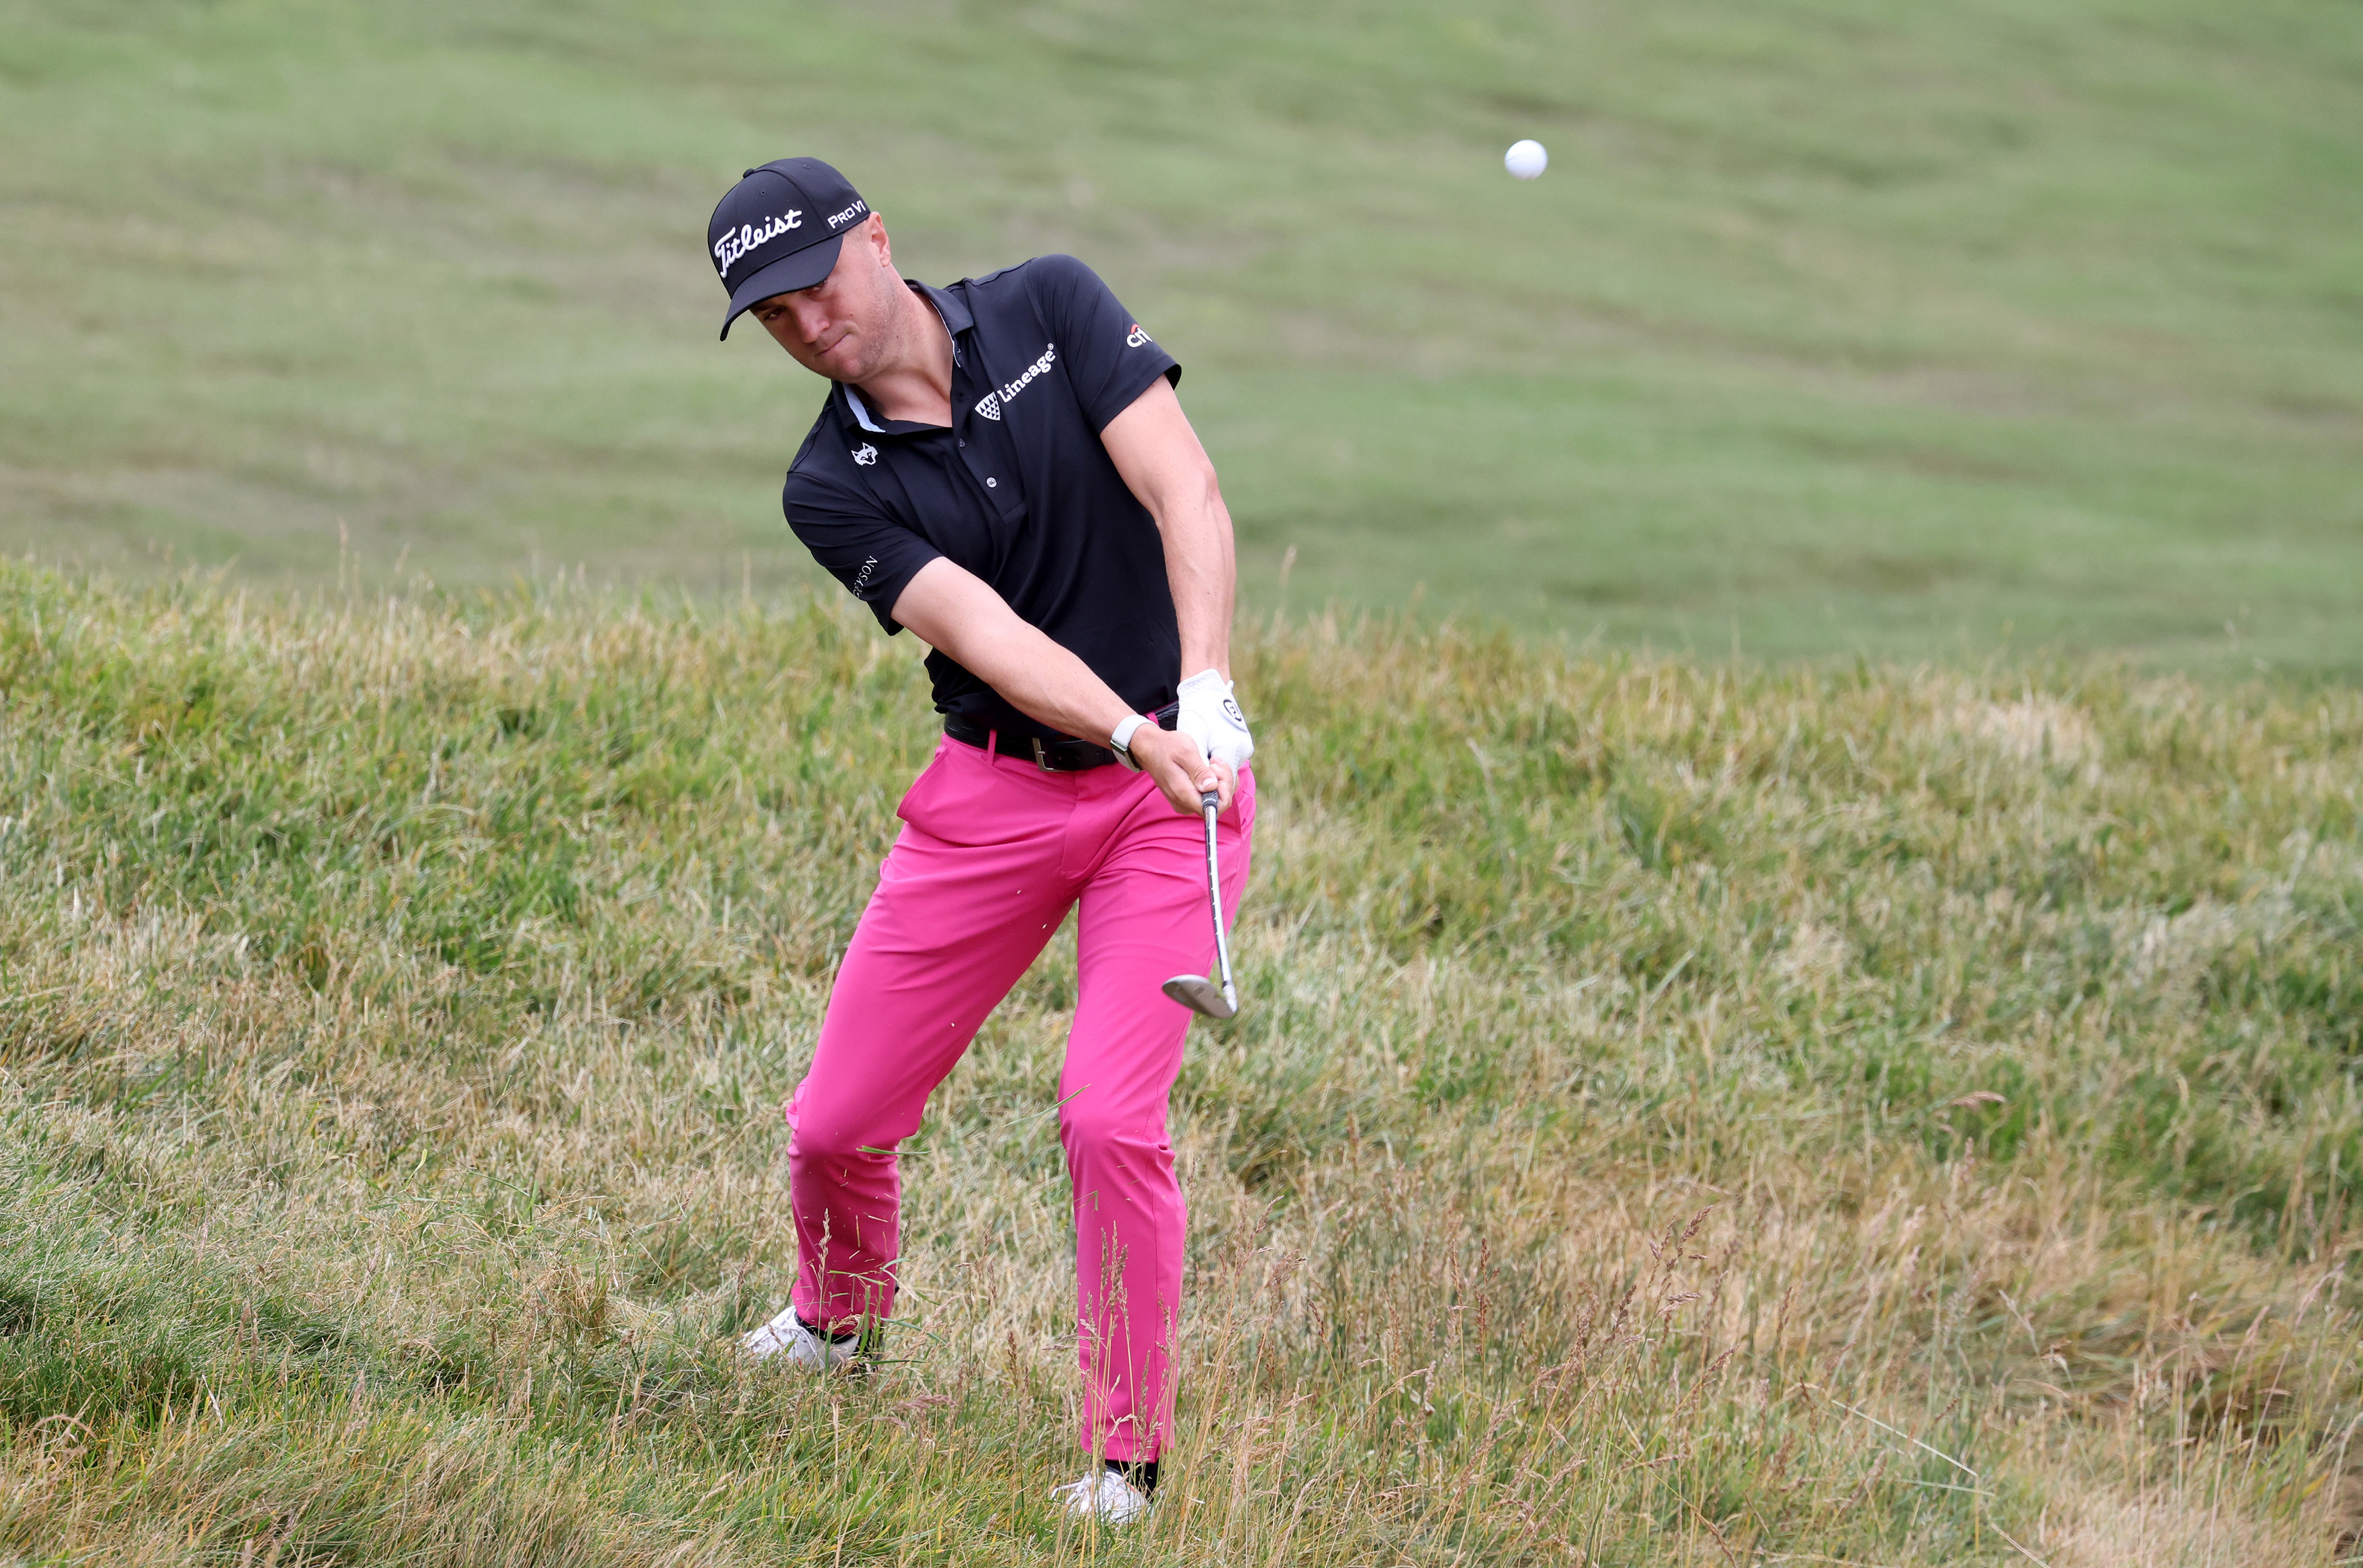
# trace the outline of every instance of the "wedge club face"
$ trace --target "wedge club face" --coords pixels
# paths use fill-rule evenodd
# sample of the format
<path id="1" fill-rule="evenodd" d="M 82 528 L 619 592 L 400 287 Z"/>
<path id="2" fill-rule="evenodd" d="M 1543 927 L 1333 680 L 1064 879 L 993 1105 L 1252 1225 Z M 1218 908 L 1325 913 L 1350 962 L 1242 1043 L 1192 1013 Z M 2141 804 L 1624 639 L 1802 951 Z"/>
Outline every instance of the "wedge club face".
<path id="1" fill-rule="evenodd" d="M 1182 975 L 1168 980 L 1161 987 L 1166 995 L 1203 1016 L 1218 1020 L 1232 1018 L 1237 1013 L 1237 1002 L 1208 978 L 1195 975 Z"/>
<path id="2" fill-rule="evenodd" d="M 1238 1007 L 1223 921 L 1216 850 L 1216 817 L 1219 806 L 1219 795 L 1209 792 L 1201 797 L 1205 831 L 1207 873 L 1220 979 L 1220 984 L 1205 976 L 1181 975 L 1165 982 L 1161 989 L 1170 998 L 1204 1017 L 1220 1020 L 1236 1017 Z"/>

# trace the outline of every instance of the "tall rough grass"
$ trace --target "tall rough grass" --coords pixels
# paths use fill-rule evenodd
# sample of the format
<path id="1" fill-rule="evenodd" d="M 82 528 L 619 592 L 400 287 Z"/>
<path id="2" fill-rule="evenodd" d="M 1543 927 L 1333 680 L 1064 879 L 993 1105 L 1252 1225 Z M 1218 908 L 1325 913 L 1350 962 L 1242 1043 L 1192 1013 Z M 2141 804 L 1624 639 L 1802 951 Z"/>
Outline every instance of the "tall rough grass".
<path id="1" fill-rule="evenodd" d="M 905 1312 L 875 1378 L 804 1382 L 738 1362 L 729 1337 L 780 1304 L 793 1268 L 777 1117 L 931 723 L 911 655 L 829 604 L 701 609 L 567 594 L 279 604 L 190 583 L 136 594 L 10 567 L 0 581 L 0 1551 L 25 1562 L 222 1563 L 2313 1563 L 2353 1559 L 2363 1501 L 2355 1208 L 2363 1185 L 2362 695 L 2209 691 L 2109 670 L 1782 672 L 1576 656 L 1492 637 L 1331 617 L 1247 635 L 1238 673 L 1259 724 L 1265 834 L 1240 938 L 1246 1012 L 1195 1037 L 1175 1109 L 1194 1223 L 1181 1432 L 1151 1523 L 1119 1536 L 1063 1523 L 1045 1495 L 1074 1468 L 1064 1186 L 1049 1107 L 1073 966 L 1055 950 L 992 1019 L 909 1151 Z"/>

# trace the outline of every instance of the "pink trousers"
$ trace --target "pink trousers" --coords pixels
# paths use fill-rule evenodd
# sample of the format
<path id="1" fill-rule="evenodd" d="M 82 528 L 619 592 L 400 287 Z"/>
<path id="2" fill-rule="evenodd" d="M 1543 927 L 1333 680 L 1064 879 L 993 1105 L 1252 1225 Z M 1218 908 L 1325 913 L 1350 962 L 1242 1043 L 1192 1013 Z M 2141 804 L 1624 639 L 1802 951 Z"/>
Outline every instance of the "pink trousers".
<path id="1" fill-rule="evenodd" d="M 918 1129 L 927 1096 L 962 1056 L 978 1028 L 1041 951 L 1070 908 L 1078 909 L 1079 995 L 1058 1093 L 1060 1134 L 1072 1185 L 1085 1448 L 1118 1461 L 1154 1459 L 1165 1441 L 1173 1393 L 1170 1350 L 1181 1307 L 1186 1215 L 1167 1130 L 1168 1104 L 1193 1015 L 1159 989 L 1171 975 L 1212 973 L 1214 943 L 1205 888 L 1203 819 L 1177 814 L 1147 776 L 1115 766 L 1062 774 L 946 739 L 897 810 L 904 823 L 838 973 L 811 1067 L 786 1106 L 799 1269 L 792 1303 L 804 1320 L 840 1332 L 891 1313 L 899 1246 L 898 1142 Z M 1235 910 L 1248 874 L 1255 796 L 1250 772 L 1217 827 L 1226 919 Z"/>

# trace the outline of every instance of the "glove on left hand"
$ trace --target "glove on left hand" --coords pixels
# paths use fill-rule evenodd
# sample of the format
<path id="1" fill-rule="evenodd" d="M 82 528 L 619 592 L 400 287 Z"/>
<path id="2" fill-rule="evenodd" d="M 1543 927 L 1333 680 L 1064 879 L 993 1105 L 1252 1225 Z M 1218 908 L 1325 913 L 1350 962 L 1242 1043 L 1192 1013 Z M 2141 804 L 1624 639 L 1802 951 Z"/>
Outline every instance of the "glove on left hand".
<path id="1" fill-rule="evenodd" d="M 1255 745 L 1230 684 L 1224 681 L 1217 671 L 1210 668 L 1183 681 L 1178 688 L 1179 708 L 1175 729 L 1193 736 L 1204 754 L 1237 768 L 1249 761 Z"/>

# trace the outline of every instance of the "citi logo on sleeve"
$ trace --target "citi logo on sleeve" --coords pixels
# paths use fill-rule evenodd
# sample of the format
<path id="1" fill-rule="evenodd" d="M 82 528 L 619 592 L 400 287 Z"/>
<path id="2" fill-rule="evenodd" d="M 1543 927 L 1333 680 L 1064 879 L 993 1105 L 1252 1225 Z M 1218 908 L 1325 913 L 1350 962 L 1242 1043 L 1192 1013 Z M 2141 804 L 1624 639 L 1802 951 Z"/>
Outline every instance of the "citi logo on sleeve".
<path id="1" fill-rule="evenodd" d="M 1127 346 L 1137 348 L 1149 344 L 1152 340 L 1138 322 L 1131 323 L 1130 330 L 1125 340 Z"/>
<path id="2" fill-rule="evenodd" d="M 790 209 L 783 214 L 772 217 L 761 225 L 744 225 L 715 240 L 713 249 L 718 268 L 726 280 L 731 268 L 753 250 L 783 234 L 801 227 L 804 214 L 800 209 Z"/>
<path id="3" fill-rule="evenodd" d="M 852 450 L 850 454 L 853 460 L 858 465 L 868 466 L 875 464 L 879 459 L 879 452 L 873 444 L 865 442 L 858 448 Z"/>
<path id="4" fill-rule="evenodd" d="M 1045 352 L 1015 379 L 989 393 L 973 406 L 976 413 L 985 418 L 997 421 L 1002 417 L 1002 406 L 1020 394 L 1030 383 L 1048 372 L 1055 361 L 1055 343 L 1046 344 Z"/>

